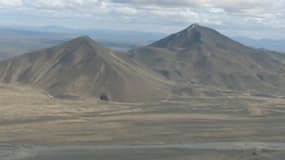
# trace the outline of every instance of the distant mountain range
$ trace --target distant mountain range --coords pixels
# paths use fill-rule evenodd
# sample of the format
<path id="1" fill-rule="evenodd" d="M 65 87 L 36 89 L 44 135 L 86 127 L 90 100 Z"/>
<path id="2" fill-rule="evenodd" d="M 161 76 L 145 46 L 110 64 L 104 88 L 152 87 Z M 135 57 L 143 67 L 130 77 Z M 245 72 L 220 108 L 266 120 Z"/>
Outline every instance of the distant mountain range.
<path id="1" fill-rule="evenodd" d="M 145 45 L 158 39 L 162 38 L 165 35 L 161 33 L 141 32 L 118 31 L 114 30 L 104 30 L 100 29 L 96 30 L 84 30 L 70 29 L 62 27 L 56 26 L 48 26 L 44 27 L 0 27 L 0 59 L 11 57 L 25 53 L 48 47 L 59 44 L 63 42 L 74 38 L 83 35 L 88 35 L 93 38 L 94 38 L 100 43 L 115 50 L 124 51 L 141 46 Z"/>
<path id="2" fill-rule="evenodd" d="M 168 35 L 164 33 L 149 32 L 129 31 L 122 31 L 106 29 L 96 29 L 90 30 L 84 29 L 72 29 L 64 27 L 58 26 L 29 27 L 14 27 L 16 26 L 2 27 L 0 25 L 0 59 L 10 57 L 32 51 L 39 49 L 48 47 L 59 44 L 70 39 L 83 35 L 88 35 L 95 39 L 100 43 L 115 50 L 124 51 L 146 45 L 164 37 Z M 244 37 L 233 37 L 231 38 L 243 44 L 259 49 L 264 49 L 276 51 L 285 53 L 285 40 L 272 40 L 268 39 L 260 40 L 252 39 Z"/>
<path id="3" fill-rule="evenodd" d="M 285 53 L 285 38 L 284 40 L 280 39 L 281 40 L 264 39 L 252 39 L 244 37 L 233 37 L 233 38 L 241 43 L 246 44 L 246 45 L 254 47 L 258 49 L 262 49 L 275 51 Z"/>
<path id="4" fill-rule="evenodd" d="M 252 48 L 235 41 L 213 29 L 195 24 L 193 24 L 185 29 L 145 46 L 130 50 L 129 53 L 122 54 L 105 47 L 88 37 L 80 37 L 49 48 L 7 59 L 0 62 L 0 82 L 14 84 L 30 85 L 39 88 L 44 89 L 49 95 L 59 98 L 94 98 L 106 101 L 133 102 L 149 102 L 167 100 L 174 96 L 215 96 L 232 94 L 245 95 L 283 96 L 285 92 L 285 55 L 275 52 L 259 49 Z"/>

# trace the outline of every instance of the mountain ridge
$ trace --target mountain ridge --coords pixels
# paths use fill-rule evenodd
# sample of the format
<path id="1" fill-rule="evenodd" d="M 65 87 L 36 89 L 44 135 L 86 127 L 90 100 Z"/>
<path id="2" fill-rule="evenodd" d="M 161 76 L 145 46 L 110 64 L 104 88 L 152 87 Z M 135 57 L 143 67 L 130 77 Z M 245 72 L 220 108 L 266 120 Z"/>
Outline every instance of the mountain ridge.
<path id="1" fill-rule="evenodd" d="M 170 35 L 147 46 L 153 47 L 164 48 L 173 49 L 177 48 L 181 47 L 182 49 L 184 44 L 186 48 L 196 43 L 205 43 L 208 45 L 222 45 L 217 43 L 222 40 L 222 42 L 231 43 L 232 46 L 237 46 L 235 45 L 246 47 L 248 46 L 246 46 L 236 41 L 235 41 L 228 37 L 213 29 L 203 26 L 200 25 L 196 23 L 191 25 L 185 29 L 176 33 Z"/>
<path id="2" fill-rule="evenodd" d="M 130 51 L 128 55 L 118 53 L 108 48 L 106 48 L 87 36 L 81 36 L 72 40 L 56 46 L 8 59 L 0 62 L 0 82 L 16 84 L 26 84 L 46 90 L 51 95 L 58 98 L 67 97 L 83 98 L 94 97 L 102 100 L 124 102 L 149 102 L 165 100 L 174 95 L 199 96 L 207 95 L 218 96 L 220 91 L 260 95 L 266 93 L 279 96 L 285 94 L 285 55 L 280 54 L 273 52 L 251 48 L 235 41 L 215 30 L 197 24 L 193 24 L 185 29 L 144 47 L 138 48 Z"/>
<path id="3" fill-rule="evenodd" d="M 165 98 L 169 92 L 167 84 L 161 83 L 166 81 L 132 60 L 126 56 L 118 54 L 110 49 L 104 47 L 97 43 L 87 36 L 82 36 L 57 46 L 16 57 L 0 62 L 0 81 L 7 83 L 13 83 L 30 84 L 33 86 L 45 89 L 54 97 L 93 97 L 106 99 L 112 101 L 132 102 L 143 101 L 156 101 Z"/>
<path id="4" fill-rule="evenodd" d="M 233 40 L 217 31 L 210 28 L 194 24 L 181 31 L 177 32 L 147 46 L 131 50 L 129 56 L 146 65 L 170 80 L 182 83 L 188 84 L 188 88 L 192 88 L 196 85 L 207 87 L 212 87 L 227 90 L 231 90 L 241 92 L 250 92 L 254 93 L 267 92 L 279 94 L 284 93 L 285 79 L 284 75 L 285 69 L 284 62 L 285 56 L 274 52 L 262 51 L 249 47 Z"/>

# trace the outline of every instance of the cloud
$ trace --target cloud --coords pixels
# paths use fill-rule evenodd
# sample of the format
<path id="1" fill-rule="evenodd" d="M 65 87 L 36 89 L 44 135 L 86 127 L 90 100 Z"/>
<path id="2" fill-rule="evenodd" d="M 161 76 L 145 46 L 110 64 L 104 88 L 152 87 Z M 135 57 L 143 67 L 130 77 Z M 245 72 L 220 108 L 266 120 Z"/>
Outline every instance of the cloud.
<path id="1" fill-rule="evenodd" d="M 33 0 L 32 2 L 28 4 L 28 8 L 29 7 L 46 10 L 53 10 L 57 11 L 68 10 L 73 10 L 74 12 L 83 10 L 88 11 L 92 9 L 100 8 L 100 7 L 104 6 L 104 1 L 100 0 Z"/>
<path id="2" fill-rule="evenodd" d="M 111 0 L 112 3 L 118 3 L 137 6 L 139 7 L 152 6 L 166 7 L 171 8 L 175 7 L 190 6 L 196 6 L 198 4 L 197 1 L 189 0 L 179 0 L 175 1 L 171 0 L 146 0 L 148 1 L 144 0 Z"/>
<path id="3" fill-rule="evenodd" d="M 0 8 L 4 8 L 17 7 L 24 5 L 23 4 L 22 0 L 0 0 Z"/>
<path id="4" fill-rule="evenodd" d="M 30 3 L 29 7 L 34 8 L 41 10 L 44 10 L 56 12 L 61 12 L 63 13 L 67 11 L 70 13 L 70 11 L 76 13 L 74 14 L 88 15 L 99 16 L 103 15 L 114 14 L 126 16 L 131 16 L 136 14 L 137 13 L 137 9 L 126 5 L 111 3 L 109 1 L 103 0 L 34 0 L 33 3 Z"/>
<path id="5" fill-rule="evenodd" d="M 94 19 L 94 25 L 98 26 L 104 23 L 105 26 L 113 26 L 114 22 L 118 25 L 123 25 L 137 30 L 141 26 L 147 26 L 140 29 L 151 29 L 154 31 L 172 32 L 196 22 L 230 33 L 243 34 L 247 34 L 253 36 L 263 36 L 265 32 L 274 32 L 278 35 L 285 35 L 285 0 L 257 0 L 21 0 L 0 0 L 0 8 L 6 7 L 11 8 L 22 8 L 26 15 L 43 15 L 57 18 L 58 17 L 72 19 L 83 19 L 87 18 Z"/>
<path id="6" fill-rule="evenodd" d="M 281 36 L 284 36 L 285 28 L 284 26 L 285 22 L 285 0 L 277 0 L 273 2 L 272 0 L 175 0 L 177 1 L 169 0 L 111 0 L 112 3 L 122 4 L 130 6 L 139 10 L 149 17 L 155 16 L 161 23 L 165 22 L 169 24 L 180 26 L 195 22 L 196 22 L 225 31 L 229 33 L 243 34 L 247 34 L 247 36 L 258 37 L 269 36 L 264 34 L 267 33 L 272 34 L 276 33 L 275 36 L 281 33 Z"/>
<path id="7" fill-rule="evenodd" d="M 171 0 L 110 0 L 110 2 L 114 3 L 118 3 L 137 6 L 154 6 L 165 7 L 174 8 L 172 7 L 181 8 L 185 8 L 183 7 L 190 8 L 204 7 L 215 8 L 220 8 L 226 10 L 236 10 L 245 9 L 264 8 L 275 5 L 280 5 L 280 3 L 284 3 L 283 0 L 278 0 L 274 1 L 274 3 L 270 0 L 175 0 L 177 1 Z"/>
<path id="8" fill-rule="evenodd" d="M 285 6 L 285 0 L 278 0 L 274 1 L 274 3 L 270 0 L 174 0 L 107 0 L 32 0 L 34 1 L 28 0 L 31 2 L 25 4 L 29 7 L 46 10 L 58 11 L 69 10 L 76 12 L 84 12 L 89 14 L 104 13 L 109 13 L 113 12 L 120 13 L 132 16 L 139 12 L 152 13 L 158 13 L 161 15 L 165 14 L 166 16 L 177 13 L 177 15 L 187 15 L 189 11 L 198 13 L 207 12 L 213 13 L 228 14 L 236 16 L 248 16 L 255 17 L 270 18 L 274 16 L 285 17 L 285 11 L 282 10 Z M 6 0 L 5 3 L 9 3 L 13 4 L 16 2 L 20 2 L 20 0 Z"/>

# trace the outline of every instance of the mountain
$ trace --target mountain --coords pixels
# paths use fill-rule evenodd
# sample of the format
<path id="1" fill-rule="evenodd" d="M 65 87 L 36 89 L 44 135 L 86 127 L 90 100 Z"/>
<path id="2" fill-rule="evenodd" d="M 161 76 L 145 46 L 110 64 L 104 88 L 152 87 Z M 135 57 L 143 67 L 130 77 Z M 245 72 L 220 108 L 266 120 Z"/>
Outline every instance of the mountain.
<path id="1" fill-rule="evenodd" d="M 168 96 L 169 92 L 167 81 L 154 72 L 135 62 L 124 54 L 118 54 L 111 50 L 100 45 L 88 37 L 80 37 L 75 39 L 54 47 L 23 55 L 0 62 L 0 82 L 16 84 L 25 84 L 44 89 L 52 96 L 60 98 L 76 98 L 95 97 L 99 99 L 106 100 L 124 102 L 140 102 L 155 101 L 163 99 Z"/>
<path id="2" fill-rule="evenodd" d="M 264 50 L 259 50 L 246 46 L 231 39 L 214 30 L 197 24 L 194 24 L 181 31 L 151 44 L 147 46 L 132 50 L 130 52 L 129 56 L 139 61 L 170 80 L 172 80 L 184 85 L 191 89 L 202 88 L 205 90 L 220 90 L 247 93 L 260 94 L 275 94 L 282 95 L 285 91 L 285 56 L 281 54 Z"/>

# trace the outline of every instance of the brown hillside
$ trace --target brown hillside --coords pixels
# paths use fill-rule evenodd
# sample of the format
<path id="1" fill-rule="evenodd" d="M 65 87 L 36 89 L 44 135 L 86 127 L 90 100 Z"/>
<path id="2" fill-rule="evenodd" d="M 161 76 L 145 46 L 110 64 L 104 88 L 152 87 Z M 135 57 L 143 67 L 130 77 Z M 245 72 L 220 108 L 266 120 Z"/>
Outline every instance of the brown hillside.
<path id="1" fill-rule="evenodd" d="M 210 87 L 241 92 L 247 92 L 267 94 L 281 94 L 285 92 L 285 56 L 281 54 L 275 53 L 268 51 L 263 51 L 251 48 L 234 41 L 218 32 L 212 29 L 195 24 L 182 31 L 171 35 L 148 46 L 140 48 L 130 51 L 130 56 L 139 61 L 145 64 L 168 79 L 184 83 L 189 84 L 189 87 L 198 86 L 205 88 Z"/>
<path id="2" fill-rule="evenodd" d="M 0 81 L 7 83 L 14 83 L 27 84 L 47 90 L 50 95 L 57 97 L 87 97 L 94 96 L 106 100 L 125 102 L 155 101 L 167 98 L 169 91 L 164 79 L 141 66 L 126 56 L 116 53 L 110 49 L 105 48 L 101 46 L 88 37 L 81 37 L 55 47 L 24 55 L 0 62 Z"/>

